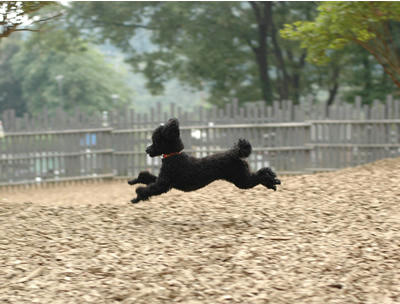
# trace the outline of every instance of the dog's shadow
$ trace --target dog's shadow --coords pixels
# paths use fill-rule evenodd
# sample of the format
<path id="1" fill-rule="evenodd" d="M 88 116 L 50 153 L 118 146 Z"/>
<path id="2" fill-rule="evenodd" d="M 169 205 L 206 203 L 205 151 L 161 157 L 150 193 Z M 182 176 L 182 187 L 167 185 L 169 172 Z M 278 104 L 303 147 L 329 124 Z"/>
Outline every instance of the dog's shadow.
<path id="1" fill-rule="evenodd" d="M 147 229 L 151 228 L 151 230 L 157 231 L 158 234 L 164 234 L 170 239 L 171 234 L 177 236 L 181 234 L 186 235 L 192 233 L 204 233 L 206 234 L 210 232 L 223 235 L 230 231 L 230 233 L 239 233 L 257 227 L 260 229 L 265 230 L 273 229 L 274 225 L 272 221 L 268 217 L 249 220 L 248 215 L 238 216 L 227 215 L 223 217 L 213 218 L 211 215 L 205 219 L 205 216 L 188 219 L 170 218 L 165 218 L 162 220 L 155 220 L 150 217 L 142 218 L 133 221 L 135 226 L 140 226 L 140 229 Z"/>

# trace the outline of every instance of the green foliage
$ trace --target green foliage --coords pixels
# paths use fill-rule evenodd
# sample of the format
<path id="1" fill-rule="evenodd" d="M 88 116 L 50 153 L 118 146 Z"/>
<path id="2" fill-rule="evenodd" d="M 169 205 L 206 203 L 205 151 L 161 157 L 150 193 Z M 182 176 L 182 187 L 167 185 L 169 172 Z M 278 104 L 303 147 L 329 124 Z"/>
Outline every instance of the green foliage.
<path id="1" fill-rule="evenodd" d="M 386 95 L 390 94 L 395 95 L 396 93 L 396 85 L 385 72 L 380 64 L 376 61 L 372 55 L 367 52 L 362 48 L 358 46 L 350 46 L 346 47 L 351 55 L 344 55 L 342 60 L 344 64 L 352 68 L 344 70 L 342 77 L 343 87 L 341 93 L 346 101 L 350 102 L 354 102 L 354 96 L 361 96 L 364 103 L 369 104 L 375 100 L 379 100 L 383 101 Z"/>
<path id="2" fill-rule="evenodd" d="M 0 113 L 6 110 L 11 108 L 15 109 L 17 115 L 19 116 L 26 112 L 26 104 L 22 96 L 22 92 L 21 83 L 16 79 L 14 74 L 12 70 L 11 60 L 14 55 L 19 52 L 22 43 L 19 35 L 14 35 L 6 39 L 3 39 L 0 45 Z"/>
<path id="3" fill-rule="evenodd" d="M 56 2 L 50 1 L 45 2 L 41 1 L 0 1 L 0 38 L 4 38 L 10 36 L 12 32 L 25 31 L 37 31 L 33 29 L 28 26 L 39 22 L 44 22 L 40 18 L 38 14 L 39 10 L 43 12 L 42 8 L 50 6 L 56 7 L 57 6 Z M 48 16 L 44 19 L 54 18 L 54 15 L 50 17 Z"/>
<path id="4" fill-rule="evenodd" d="M 20 47 L 19 51 L 10 58 L 11 66 L 10 75 L 20 87 L 22 99 L 26 102 L 25 106 L 30 113 L 35 113 L 46 107 L 50 112 L 61 106 L 68 110 L 78 107 L 87 112 L 91 112 L 113 108 L 122 108 L 131 101 L 132 93 L 123 82 L 125 75 L 114 70 L 110 65 L 105 62 L 104 56 L 93 47 L 80 38 L 72 36 L 61 29 L 54 28 L 30 36 Z M 112 95 L 119 96 L 113 100 Z M 0 84 L 3 78 L 0 74 Z"/>
<path id="5" fill-rule="evenodd" d="M 346 2 L 322 2 L 318 8 L 319 13 L 314 21 L 298 21 L 291 24 L 286 24 L 280 35 L 288 39 L 301 41 L 301 47 L 306 48 L 308 53 L 307 57 L 309 61 L 318 64 L 326 64 L 331 58 L 335 50 L 339 50 L 351 44 L 356 44 L 362 47 L 370 53 L 383 67 L 385 71 L 392 79 L 396 85 L 400 87 L 400 43 L 399 39 L 400 35 L 398 23 L 400 20 L 400 3 L 395 1 L 391 2 L 361 2 L 350 1 Z"/>
<path id="6" fill-rule="evenodd" d="M 147 80 L 147 86 L 152 93 L 162 94 L 166 85 L 176 79 L 194 90 L 209 92 L 210 102 L 219 106 L 236 97 L 241 102 L 264 100 L 269 101 L 291 99 L 297 101 L 311 93 L 331 102 L 339 91 L 349 100 L 353 100 L 355 94 L 361 94 L 367 103 L 388 93 L 393 93 L 394 87 L 392 82 L 396 69 L 392 63 L 399 63 L 400 45 L 399 24 L 396 20 L 396 4 L 360 2 L 328 2 L 320 4 L 317 11 L 314 2 L 73 2 L 67 10 L 68 32 L 64 32 L 65 23 L 57 25 L 57 19 L 48 28 L 38 33 L 29 34 L 27 41 L 10 40 L 17 34 L 0 41 L 0 112 L 12 103 L 20 115 L 27 109 L 34 112 L 46 107 L 51 110 L 61 104 L 67 109 L 79 106 L 88 112 L 112 108 L 112 95 L 118 95 L 115 106 L 121 107 L 131 99 L 131 93 L 126 84 L 134 87 L 132 73 L 116 72 L 93 45 L 87 41 L 117 46 L 134 70 L 143 74 Z M 179 88 L 171 96 L 179 102 L 183 95 Z M 326 63 L 320 67 L 305 61 L 306 54 L 312 63 Z M 143 102 L 134 106 L 142 109 L 147 106 Z M 378 15 L 368 19 L 368 10 Z M 54 13 L 53 6 L 43 8 Z M 283 28 L 282 35 L 290 39 L 283 39 L 278 33 Z M 61 82 L 56 80 L 58 75 L 63 75 Z M 160 95 L 157 100 L 168 101 Z"/>
<path id="7" fill-rule="evenodd" d="M 302 51 L 294 44 L 277 37 L 277 47 L 281 49 L 282 62 L 278 62 L 276 49 L 272 47 L 271 41 L 273 33 L 272 25 L 267 25 L 265 52 L 260 44 L 260 32 L 259 27 L 264 21 L 273 20 L 268 16 L 263 16 L 263 20 L 257 17 L 256 11 L 262 15 L 267 4 L 271 6 L 275 29 L 292 15 L 311 16 L 312 4 L 280 3 L 273 4 L 265 2 L 254 3 L 255 7 L 245 2 L 74 2 L 69 13 L 69 23 L 74 30 L 86 34 L 90 28 L 99 42 L 109 41 L 123 50 L 128 57 L 128 62 L 139 72 L 143 73 L 148 81 L 147 87 L 156 95 L 162 92 L 167 81 L 175 78 L 197 90 L 207 89 L 210 94 L 209 102 L 220 105 L 233 98 L 237 98 L 241 101 L 267 100 L 291 98 L 298 100 L 300 92 L 310 90 L 305 67 L 302 61 Z M 144 50 L 138 42 L 140 36 L 149 36 L 152 44 Z M 265 67 L 269 78 L 260 82 L 260 72 Z M 261 66 L 259 56 L 266 57 L 265 66 Z M 263 95 L 264 85 L 268 85 L 268 96 Z"/>

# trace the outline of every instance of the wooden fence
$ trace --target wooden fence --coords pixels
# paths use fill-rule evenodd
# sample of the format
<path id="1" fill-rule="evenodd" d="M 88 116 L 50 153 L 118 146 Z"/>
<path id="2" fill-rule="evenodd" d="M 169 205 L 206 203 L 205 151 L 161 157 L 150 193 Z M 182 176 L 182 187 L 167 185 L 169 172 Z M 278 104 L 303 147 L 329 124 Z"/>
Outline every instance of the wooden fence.
<path id="1" fill-rule="evenodd" d="M 173 104 L 168 106 L 168 111 L 163 111 L 160 103 L 147 114 L 137 113 L 131 110 L 120 112 L 104 112 L 99 115 L 86 116 L 78 111 L 68 115 L 59 110 L 51 114 L 44 112 L 36 117 L 28 117 L 16 118 L 12 111 L 4 113 L 2 118 L 6 136 L 0 140 L 0 185 L 7 185 L 118 177 L 125 178 L 135 175 L 140 171 L 148 169 L 157 174 L 161 158 L 149 158 L 144 151 L 150 140 L 153 128 L 171 117 L 179 117 L 181 124 L 181 134 L 185 147 L 185 151 L 199 157 L 227 149 L 238 139 L 242 137 L 249 139 L 253 147 L 253 152 L 249 159 L 250 166 L 255 170 L 264 166 L 271 166 L 281 174 L 305 173 L 330 170 L 357 165 L 383 158 L 400 156 L 400 119 L 399 102 L 388 97 L 385 103 L 376 103 L 371 106 L 362 106 L 359 98 L 352 105 L 337 103 L 328 108 L 323 105 L 314 105 L 311 100 L 305 101 L 301 106 L 286 102 L 268 107 L 261 103 L 247 105 L 240 107 L 236 101 L 222 109 L 197 108 L 189 113 Z"/>
<path id="2" fill-rule="evenodd" d="M 329 107 L 323 102 L 317 103 L 310 97 L 297 104 L 292 103 L 291 101 L 275 102 L 269 107 L 263 102 L 252 102 L 241 105 L 235 100 L 227 104 L 222 108 L 198 106 L 190 110 L 185 109 L 173 103 L 165 105 L 158 103 L 146 113 L 139 113 L 130 108 L 122 111 L 110 111 L 101 113 L 97 115 L 87 115 L 77 109 L 67 114 L 60 109 L 50 112 L 46 110 L 35 116 L 25 115 L 21 118 L 17 118 L 12 110 L 6 111 L 0 117 L 7 132 L 62 130 L 107 127 L 111 127 L 115 129 L 134 129 L 151 128 L 166 121 L 169 117 L 178 117 L 182 125 L 193 126 L 211 123 L 215 125 L 296 122 L 302 122 L 312 120 L 371 120 L 400 119 L 400 100 L 394 100 L 392 96 L 387 96 L 384 101 L 375 100 L 372 105 L 364 105 L 358 96 L 352 104 L 345 103 L 338 99 Z"/>

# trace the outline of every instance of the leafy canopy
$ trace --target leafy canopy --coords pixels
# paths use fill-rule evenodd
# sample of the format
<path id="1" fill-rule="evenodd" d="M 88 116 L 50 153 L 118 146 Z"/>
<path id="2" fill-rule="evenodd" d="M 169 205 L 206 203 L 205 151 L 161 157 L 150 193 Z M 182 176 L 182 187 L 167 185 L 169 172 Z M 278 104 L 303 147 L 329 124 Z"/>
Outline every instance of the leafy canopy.
<path id="1" fill-rule="evenodd" d="M 22 91 L 20 82 L 16 79 L 14 74 L 12 70 L 11 60 L 15 54 L 19 52 L 22 43 L 19 35 L 13 35 L 6 39 L 3 39 L 0 45 L 0 109 L 0 113 L 5 110 L 13 108 L 18 116 L 21 116 L 26 110 L 26 104 L 22 97 Z"/>
<path id="2" fill-rule="evenodd" d="M 95 28 L 93 32 L 101 42 L 110 41 L 124 51 L 127 56 L 127 61 L 139 72 L 143 73 L 148 81 L 147 87 L 153 94 L 159 94 L 163 91 L 165 82 L 176 77 L 193 88 L 201 90 L 207 88 L 216 102 L 232 94 L 236 95 L 245 95 L 250 99 L 259 99 L 261 94 L 259 88 L 253 85 L 256 72 L 256 67 L 253 60 L 249 59 L 249 47 L 245 45 L 240 37 L 250 27 L 242 25 L 249 21 L 248 11 L 242 8 L 240 3 L 232 3 L 228 5 L 223 3 L 191 2 L 85 2 L 77 2 L 72 4 L 71 23 L 83 31 Z M 143 49 L 139 38 L 145 36 L 145 46 Z M 241 14 L 241 18 L 232 14 L 236 11 Z"/>
<path id="3" fill-rule="evenodd" d="M 270 103 L 274 99 L 290 99 L 298 100 L 301 91 L 305 94 L 311 88 L 303 58 L 304 52 L 294 43 L 282 39 L 276 33 L 283 23 L 293 20 L 295 15 L 307 18 L 313 13 L 313 3 L 265 2 L 253 2 L 73 2 L 69 11 L 69 24 L 80 33 L 91 33 L 101 42 L 108 41 L 122 50 L 126 55 L 129 63 L 148 80 L 147 87 L 155 94 L 162 92 L 165 82 L 174 78 L 196 90 L 209 90 L 211 103 L 221 105 L 235 97 L 240 101 L 253 101 L 264 100 Z"/>
<path id="4" fill-rule="evenodd" d="M 319 13 L 314 21 L 298 21 L 291 24 L 286 24 L 284 28 L 280 32 L 284 38 L 301 41 L 301 47 L 306 48 L 308 53 L 307 58 L 309 61 L 317 64 L 325 64 L 331 59 L 333 52 L 354 43 L 362 47 L 370 53 L 383 67 L 386 73 L 389 75 L 396 85 L 400 87 L 400 29 L 398 22 L 400 21 L 400 2 L 391 1 L 389 2 L 365 2 L 348 1 L 344 2 L 322 2 L 318 8 Z"/>
<path id="5" fill-rule="evenodd" d="M 21 44 L 19 51 L 11 58 L 11 75 L 7 75 L 20 84 L 22 95 L 22 100 L 26 100 L 26 108 L 31 113 L 39 112 L 46 107 L 50 112 L 61 106 L 66 110 L 78 107 L 87 112 L 92 112 L 114 108 L 121 108 L 131 101 L 132 93 L 122 80 L 126 76 L 121 72 L 115 71 L 111 65 L 106 62 L 104 56 L 91 45 L 82 39 L 71 35 L 60 28 L 54 27 L 37 34 L 31 35 L 29 39 Z M 0 75 L 0 83 L 3 76 Z"/>
<path id="6" fill-rule="evenodd" d="M 58 15 L 53 14 L 42 19 L 38 13 L 43 7 L 51 5 L 55 5 L 56 2 L 48 1 L 47 2 L 41 1 L 0 1 L 0 38 L 8 37 L 11 33 L 19 31 L 38 31 L 35 29 L 31 29 L 30 25 L 48 20 L 57 17 Z"/>

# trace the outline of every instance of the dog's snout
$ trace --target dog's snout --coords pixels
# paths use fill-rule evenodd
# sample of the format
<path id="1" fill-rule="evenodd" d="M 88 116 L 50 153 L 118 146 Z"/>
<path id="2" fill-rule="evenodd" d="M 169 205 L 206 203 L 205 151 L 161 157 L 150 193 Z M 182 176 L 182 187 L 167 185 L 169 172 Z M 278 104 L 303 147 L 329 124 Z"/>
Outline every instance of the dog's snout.
<path id="1" fill-rule="evenodd" d="M 150 154 L 151 150 L 151 146 L 150 146 L 145 149 L 147 150 L 145 150 L 147 154 Z"/>

